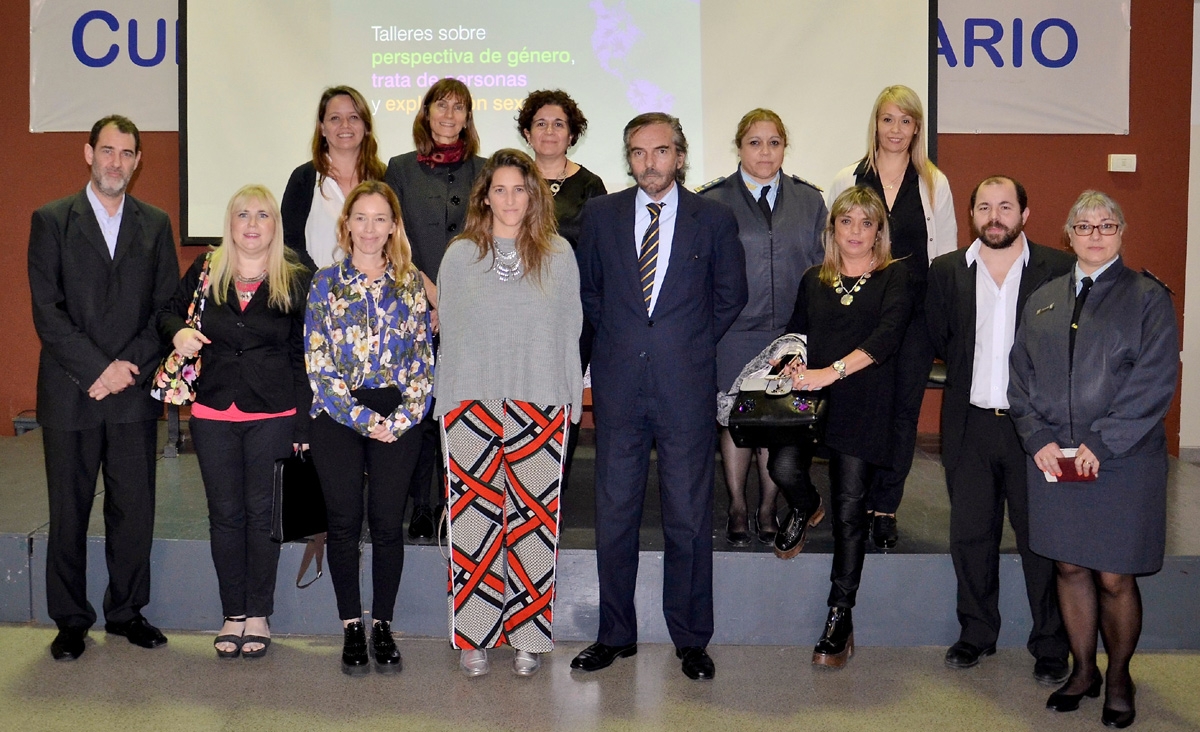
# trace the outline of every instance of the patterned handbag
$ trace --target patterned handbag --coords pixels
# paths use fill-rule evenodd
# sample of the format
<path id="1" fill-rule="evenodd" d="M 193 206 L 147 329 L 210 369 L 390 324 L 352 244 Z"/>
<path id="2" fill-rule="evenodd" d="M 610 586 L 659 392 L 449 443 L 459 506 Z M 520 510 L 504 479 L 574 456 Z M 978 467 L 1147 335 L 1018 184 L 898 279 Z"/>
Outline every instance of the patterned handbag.
<path id="1" fill-rule="evenodd" d="M 201 356 L 199 352 L 188 359 L 173 349 L 160 363 L 153 376 L 151 394 L 153 398 L 169 404 L 179 405 L 190 404 L 195 400 L 194 384 L 199 376 L 201 368 Z M 188 310 L 185 325 L 196 330 L 201 330 L 201 317 L 205 303 L 209 280 L 209 268 L 211 252 L 205 258 L 198 283 Z"/>

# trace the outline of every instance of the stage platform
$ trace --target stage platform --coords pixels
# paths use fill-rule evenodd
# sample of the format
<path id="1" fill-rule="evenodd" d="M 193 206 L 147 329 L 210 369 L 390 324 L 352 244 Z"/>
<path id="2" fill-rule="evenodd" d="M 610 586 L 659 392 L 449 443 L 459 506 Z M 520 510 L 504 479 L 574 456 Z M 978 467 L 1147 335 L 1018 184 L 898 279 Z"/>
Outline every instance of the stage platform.
<path id="1" fill-rule="evenodd" d="M 955 580 L 948 550 L 948 506 L 935 436 L 922 436 L 899 516 L 901 539 L 895 551 L 879 552 L 870 546 L 855 615 L 856 641 L 863 646 L 941 646 L 956 641 Z M 814 529 L 804 553 L 791 561 L 780 561 L 762 543 L 743 549 L 730 547 L 724 537 L 727 499 L 718 460 L 714 513 L 716 644 L 809 645 L 819 636 L 825 614 L 832 543 L 829 519 Z M 219 627 L 221 619 L 215 576 L 209 551 L 206 506 L 196 459 L 186 447 L 178 458 L 159 458 L 152 596 L 144 614 L 164 629 L 209 630 Z M 50 623 L 45 606 L 44 579 L 48 514 L 40 429 L 0 442 L 0 621 Z M 1149 649 L 1200 649 L 1200 627 L 1195 622 L 1195 608 L 1200 606 L 1200 467 L 1173 459 L 1170 463 L 1167 556 L 1163 571 L 1140 581 L 1146 609 L 1141 647 Z M 562 641 L 586 641 L 596 637 L 598 596 L 593 532 L 593 455 L 587 429 L 564 496 L 554 633 Z M 443 637 L 447 630 L 446 562 L 437 546 L 408 546 L 394 627 L 407 636 Z M 283 546 L 272 626 L 275 633 L 340 634 L 332 587 L 327 575 L 304 590 L 294 586 L 304 544 L 294 543 Z M 656 477 L 652 470 L 645 511 L 637 597 L 641 642 L 669 643 L 661 612 L 662 543 Z M 1006 529 L 1001 565 L 1002 646 L 1023 647 L 1030 625 L 1020 566 L 1010 529 Z M 101 484 L 92 518 L 89 545 L 89 597 L 99 612 L 107 579 L 104 558 Z M 362 568 L 365 606 L 370 604 L 370 544 L 367 540 Z M 828 470 L 822 463 L 814 466 L 814 481 L 828 501 Z M 758 483 L 752 478 L 749 492 L 754 505 Z"/>

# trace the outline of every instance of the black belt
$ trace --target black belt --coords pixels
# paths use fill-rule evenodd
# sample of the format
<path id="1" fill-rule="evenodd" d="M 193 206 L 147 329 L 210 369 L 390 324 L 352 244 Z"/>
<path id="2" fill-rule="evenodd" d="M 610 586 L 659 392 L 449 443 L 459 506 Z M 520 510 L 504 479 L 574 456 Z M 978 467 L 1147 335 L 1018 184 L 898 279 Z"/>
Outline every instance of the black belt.
<path id="1" fill-rule="evenodd" d="M 1009 415 L 1009 409 L 993 408 L 984 408 L 973 405 L 970 405 L 972 409 L 992 415 L 1000 417 L 1004 417 Z"/>

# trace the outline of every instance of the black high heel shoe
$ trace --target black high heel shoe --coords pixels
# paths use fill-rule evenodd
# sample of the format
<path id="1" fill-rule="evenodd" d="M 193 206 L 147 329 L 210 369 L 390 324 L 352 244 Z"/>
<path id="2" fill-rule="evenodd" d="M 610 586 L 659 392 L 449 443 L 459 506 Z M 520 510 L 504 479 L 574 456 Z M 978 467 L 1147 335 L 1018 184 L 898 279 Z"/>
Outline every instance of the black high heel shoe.
<path id="1" fill-rule="evenodd" d="M 1123 729 L 1130 726 L 1134 722 L 1136 715 L 1136 710 L 1134 706 L 1134 697 L 1136 692 L 1136 688 L 1131 681 L 1129 703 L 1130 708 L 1125 711 L 1120 711 L 1109 708 L 1107 693 L 1102 713 L 1101 721 L 1107 727 L 1119 729 Z"/>
<path id="2" fill-rule="evenodd" d="M 1099 697 L 1103 681 L 1102 676 L 1097 672 L 1095 679 L 1082 693 L 1074 694 L 1069 694 L 1062 691 L 1070 685 L 1070 681 L 1058 690 L 1050 695 L 1046 703 L 1047 708 L 1057 712 L 1071 712 L 1077 710 L 1083 697 L 1094 698 Z"/>
<path id="3" fill-rule="evenodd" d="M 761 543 L 771 545 L 774 543 L 779 530 L 777 517 L 772 514 L 768 515 L 776 525 L 776 528 L 765 528 L 761 519 L 761 510 L 756 510 L 754 521 L 757 528 L 757 532 L 758 538 Z"/>
<path id="4" fill-rule="evenodd" d="M 726 538 L 730 545 L 734 547 L 746 547 L 750 545 L 751 541 L 751 536 L 748 529 L 739 531 L 734 529 L 734 517 L 730 515 L 727 521 L 727 527 Z"/>
<path id="5" fill-rule="evenodd" d="M 815 646 L 812 661 L 813 665 L 840 668 L 845 666 L 849 657 L 853 655 L 853 636 L 852 613 L 851 608 L 830 607 L 826 623 L 824 633 Z"/>

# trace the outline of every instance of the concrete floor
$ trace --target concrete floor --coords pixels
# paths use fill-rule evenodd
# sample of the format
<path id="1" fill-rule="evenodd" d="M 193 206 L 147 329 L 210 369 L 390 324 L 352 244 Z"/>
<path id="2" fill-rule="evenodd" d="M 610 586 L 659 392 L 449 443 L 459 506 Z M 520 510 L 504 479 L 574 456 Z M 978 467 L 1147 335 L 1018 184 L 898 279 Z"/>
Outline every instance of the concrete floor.
<path id="1" fill-rule="evenodd" d="M 457 654 L 442 640 L 402 639 L 405 671 L 397 676 L 345 677 L 339 670 L 340 639 L 326 636 L 277 638 L 267 657 L 257 660 L 217 661 L 208 634 L 171 633 L 168 647 L 147 652 L 120 639 L 93 632 L 84 655 L 74 663 L 54 663 L 47 650 L 53 630 L 25 625 L 0 625 L 0 729 L 118 731 L 357 730 L 373 729 L 472 732 L 567 730 L 770 730 L 932 731 L 1100 730 L 1101 700 L 1086 700 L 1078 712 L 1058 715 L 1043 708 L 1049 690 L 1031 679 L 1032 659 L 1022 650 L 1003 649 L 971 671 L 952 671 L 942 665 L 943 648 L 861 648 L 841 672 L 812 668 L 809 647 L 713 646 L 718 678 L 706 684 L 685 679 L 669 645 L 641 645 L 639 654 L 589 676 L 570 672 L 569 662 L 582 643 L 561 643 L 536 678 L 522 679 L 510 674 L 511 650 L 494 651 L 492 674 L 469 680 L 456 671 Z M 1137 731 L 1200 730 L 1200 653 L 1158 652 L 1135 655 L 1132 669 L 1139 688 Z"/>

